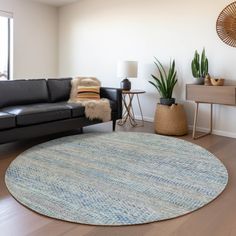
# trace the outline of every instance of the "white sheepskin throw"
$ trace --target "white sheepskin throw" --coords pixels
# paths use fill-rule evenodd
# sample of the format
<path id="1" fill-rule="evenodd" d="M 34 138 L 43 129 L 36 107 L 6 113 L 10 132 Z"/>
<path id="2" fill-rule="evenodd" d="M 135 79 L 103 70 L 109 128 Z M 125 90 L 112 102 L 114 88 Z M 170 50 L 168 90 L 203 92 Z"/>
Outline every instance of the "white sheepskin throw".
<path id="1" fill-rule="evenodd" d="M 85 106 L 85 116 L 91 120 L 95 119 L 99 119 L 103 121 L 104 122 L 110 121 L 111 119 L 111 112 L 110 103 L 108 99 L 101 99 L 99 100 L 83 101 L 81 104 Z"/>
<path id="2" fill-rule="evenodd" d="M 91 99 L 85 100 L 80 100 L 77 95 L 78 95 L 78 87 L 81 86 L 101 86 L 101 82 L 96 78 L 90 77 L 76 77 L 78 78 L 74 78 L 71 82 L 72 87 L 71 88 L 70 98 L 68 102 L 69 103 L 78 103 L 85 107 L 85 116 L 91 120 L 95 119 L 99 119 L 103 121 L 104 122 L 110 121 L 111 119 L 111 109 L 109 100 L 104 98 L 97 100 L 89 100 Z"/>

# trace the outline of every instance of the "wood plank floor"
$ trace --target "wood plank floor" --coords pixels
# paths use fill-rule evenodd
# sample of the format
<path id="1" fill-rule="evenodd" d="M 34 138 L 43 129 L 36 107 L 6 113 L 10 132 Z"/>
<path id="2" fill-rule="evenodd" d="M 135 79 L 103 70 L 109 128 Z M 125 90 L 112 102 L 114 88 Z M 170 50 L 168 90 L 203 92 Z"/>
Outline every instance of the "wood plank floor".
<path id="1" fill-rule="evenodd" d="M 160 222 L 137 226 L 115 227 L 101 227 L 91 226 L 69 223 L 48 218 L 37 214 L 27 209 L 13 199 L 7 190 L 4 181 L 5 172 L 9 164 L 20 153 L 26 149 L 38 143 L 43 142 L 53 137 L 24 142 L 13 143 L 4 145 L 0 145 L 0 236 L 22 236 L 26 235 L 39 236 L 62 236 L 60 235 L 73 236 L 157 236 L 236 236 L 236 139 L 227 138 L 213 135 L 206 137 L 196 141 L 192 140 L 190 134 L 181 138 L 193 142 L 207 149 L 213 153 L 224 163 L 228 170 L 229 174 L 229 182 L 224 192 L 214 201 L 201 209 L 187 215 L 174 219 Z M 93 126 L 85 129 L 85 133 L 97 131 L 102 132 L 111 132 L 111 123 Z M 131 131 L 148 132 L 153 133 L 153 124 L 147 122 L 143 128 L 118 128 L 118 130 L 127 131 Z"/>

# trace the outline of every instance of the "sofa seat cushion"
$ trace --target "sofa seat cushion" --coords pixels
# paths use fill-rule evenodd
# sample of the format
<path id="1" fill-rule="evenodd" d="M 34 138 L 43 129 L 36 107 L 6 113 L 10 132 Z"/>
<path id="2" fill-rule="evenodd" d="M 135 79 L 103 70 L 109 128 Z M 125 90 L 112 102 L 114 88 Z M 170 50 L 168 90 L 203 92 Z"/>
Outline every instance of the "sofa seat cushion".
<path id="1" fill-rule="evenodd" d="M 45 103 L 41 104 L 34 104 L 30 105 L 20 106 L 9 107 L 2 109 L 3 111 L 11 114 L 16 116 L 16 125 L 19 126 L 23 126 L 30 125 L 47 122 L 71 118 L 71 112 L 70 108 L 65 105 L 61 104 L 53 103 L 55 104 L 48 103 Z"/>
<path id="2" fill-rule="evenodd" d="M 0 130 L 8 129 L 13 128 L 16 126 L 15 117 L 15 115 L 10 114 L 3 112 L 0 111 Z"/>
<path id="3" fill-rule="evenodd" d="M 71 109 L 71 113 L 73 118 L 80 117 L 86 116 L 85 115 L 85 107 L 80 104 L 76 103 L 69 103 L 65 102 L 60 104 L 64 104 Z"/>

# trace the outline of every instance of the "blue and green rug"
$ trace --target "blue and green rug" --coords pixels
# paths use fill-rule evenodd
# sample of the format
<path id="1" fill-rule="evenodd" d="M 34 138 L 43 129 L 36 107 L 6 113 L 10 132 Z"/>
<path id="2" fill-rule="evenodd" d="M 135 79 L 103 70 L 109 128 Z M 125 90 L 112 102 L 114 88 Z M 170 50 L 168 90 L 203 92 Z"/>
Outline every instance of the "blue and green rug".
<path id="1" fill-rule="evenodd" d="M 36 146 L 19 155 L 11 164 L 6 172 L 5 181 L 10 193 L 21 203 L 27 207 L 43 215 L 72 222 L 95 225 L 127 225 L 140 224 L 169 219 L 183 215 L 199 209 L 213 200 L 224 190 L 228 180 L 227 170 L 221 162 L 212 154 L 203 148 L 179 139 L 144 133 L 115 132 L 102 134 L 97 133 L 71 136 L 50 141 Z"/>

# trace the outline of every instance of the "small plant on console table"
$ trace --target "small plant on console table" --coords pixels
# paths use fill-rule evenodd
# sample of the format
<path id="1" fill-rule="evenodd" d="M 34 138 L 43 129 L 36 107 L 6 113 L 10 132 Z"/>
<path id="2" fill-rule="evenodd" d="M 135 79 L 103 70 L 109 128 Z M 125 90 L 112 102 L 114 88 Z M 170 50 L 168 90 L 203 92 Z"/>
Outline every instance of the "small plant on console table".
<path id="1" fill-rule="evenodd" d="M 157 90 L 159 93 L 161 97 L 160 99 L 160 103 L 163 105 L 169 105 L 175 104 L 175 98 L 172 97 L 173 90 L 177 82 L 177 77 L 176 79 L 177 72 L 175 68 L 175 60 L 172 61 L 171 59 L 170 64 L 168 71 L 165 70 L 164 67 L 159 60 L 155 57 L 155 61 L 154 62 L 157 68 L 159 75 L 160 76 L 151 75 L 154 81 L 149 81 Z"/>
<path id="2" fill-rule="evenodd" d="M 204 48 L 201 55 L 201 59 L 200 60 L 200 56 L 197 50 L 195 52 L 194 57 L 191 64 L 192 74 L 195 79 L 194 82 L 194 84 L 204 84 L 205 77 L 208 75 L 208 60 L 206 56 L 205 49 L 206 48 Z"/>

